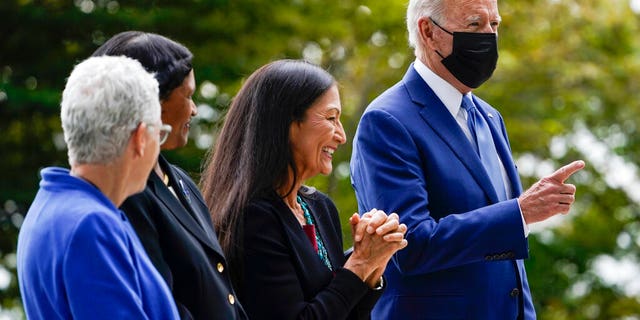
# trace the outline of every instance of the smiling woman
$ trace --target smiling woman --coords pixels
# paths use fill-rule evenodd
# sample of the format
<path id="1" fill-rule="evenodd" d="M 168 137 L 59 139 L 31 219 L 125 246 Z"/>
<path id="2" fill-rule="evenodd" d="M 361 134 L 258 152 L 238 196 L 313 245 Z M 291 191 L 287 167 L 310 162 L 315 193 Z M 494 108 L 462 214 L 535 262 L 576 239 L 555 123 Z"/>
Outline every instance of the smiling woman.
<path id="1" fill-rule="evenodd" d="M 337 86 L 333 85 L 306 111 L 304 120 L 300 121 L 296 121 L 291 125 L 290 134 L 291 146 L 295 163 L 299 164 L 300 179 L 305 180 L 319 174 L 327 175 L 331 173 L 332 169 L 332 156 L 338 147 L 346 142 L 346 136 L 339 118 L 341 111 L 340 99 Z"/>
<path id="2" fill-rule="evenodd" d="M 203 192 L 219 234 L 221 245 L 229 259 L 233 282 L 251 319 L 302 319 L 306 318 L 339 319 L 367 318 L 383 287 L 382 274 L 392 254 L 406 246 L 406 226 L 400 225 L 396 214 L 386 215 L 383 211 L 372 210 L 361 218 L 355 213 L 350 220 L 356 242 L 353 253 L 348 258 L 343 255 L 341 229 L 337 209 L 326 195 L 302 185 L 303 181 L 319 174 L 331 174 L 333 153 L 347 140 L 340 120 L 341 108 L 339 92 L 332 76 L 321 68 L 303 61 L 279 60 L 264 66 L 251 75 L 239 92 L 230 107 L 215 149 L 209 156 L 202 178 Z"/>

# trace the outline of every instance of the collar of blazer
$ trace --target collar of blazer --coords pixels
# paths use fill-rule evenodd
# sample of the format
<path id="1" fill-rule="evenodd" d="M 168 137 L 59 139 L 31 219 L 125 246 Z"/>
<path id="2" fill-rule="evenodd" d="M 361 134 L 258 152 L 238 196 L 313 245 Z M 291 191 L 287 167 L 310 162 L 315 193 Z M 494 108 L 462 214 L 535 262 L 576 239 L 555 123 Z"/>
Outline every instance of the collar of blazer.
<path id="1" fill-rule="evenodd" d="M 335 220 L 339 221 L 337 210 L 328 197 L 315 190 L 315 188 L 302 186 L 306 188 L 306 193 L 302 193 L 301 195 L 307 203 L 316 223 L 316 232 L 319 232 L 322 238 L 334 270 L 340 267 L 344 264 L 344 258 L 340 225 L 337 226 L 337 231 L 334 224 Z M 336 215 L 336 219 L 332 219 L 331 215 Z M 338 246 L 332 250 L 330 249 L 333 246 Z M 336 256 L 335 253 L 340 253 L 340 256 Z M 331 208 L 327 205 L 330 205 L 334 208 Z"/>
<path id="2" fill-rule="evenodd" d="M 310 242 L 294 215 L 290 213 L 290 209 L 277 194 L 272 201 L 266 200 L 272 203 L 273 207 L 282 223 L 292 246 L 299 248 L 303 248 L 303 250 L 294 249 L 294 253 L 299 256 L 300 261 L 316 261 L 313 267 L 305 266 L 316 271 L 307 273 L 311 274 L 322 271 L 330 272 L 317 255 Z M 342 249 L 341 236 L 337 240 L 334 232 L 331 217 L 333 213 L 328 210 L 320 199 L 320 195 L 313 193 L 300 193 L 307 203 L 315 221 L 315 228 L 322 238 L 334 270 L 341 267 L 344 263 L 344 257 L 342 254 Z M 340 252 L 340 256 L 335 255 Z M 339 246 L 336 250 L 335 246 Z"/>
<path id="3" fill-rule="evenodd" d="M 200 214 L 208 214 L 208 211 L 200 199 L 198 190 L 191 190 L 188 184 L 183 182 L 180 186 L 176 186 L 174 182 L 172 186 L 178 198 L 166 187 L 160 178 L 153 173 L 148 184 L 154 194 L 171 214 L 176 218 L 185 229 L 208 247 L 219 253 L 223 253 L 220 247 L 211 237 L 216 237 L 211 225 L 202 226 L 200 222 L 196 220 L 195 215 Z M 160 156 L 159 159 L 160 165 L 165 173 L 169 177 L 170 181 L 185 181 L 178 171 L 172 167 L 164 157 Z M 186 198 L 187 195 L 192 198 L 190 202 Z M 208 233 L 204 228 L 211 227 Z"/>

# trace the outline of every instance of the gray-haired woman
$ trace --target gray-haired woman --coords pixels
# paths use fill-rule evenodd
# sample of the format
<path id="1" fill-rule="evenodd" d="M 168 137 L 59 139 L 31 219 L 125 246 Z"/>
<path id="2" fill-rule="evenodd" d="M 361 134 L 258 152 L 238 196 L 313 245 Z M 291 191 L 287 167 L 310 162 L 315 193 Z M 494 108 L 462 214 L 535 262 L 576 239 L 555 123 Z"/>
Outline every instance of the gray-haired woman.
<path id="1" fill-rule="evenodd" d="M 157 82 L 137 61 L 123 57 L 99 57 L 86 60 L 76 66 L 67 81 L 61 104 L 61 119 L 71 170 L 51 167 L 42 170 L 40 189 L 27 214 L 19 235 L 17 254 L 17 265 L 20 289 L 27 317 L 31 319 L 176 319 L 178 314 L 170 291 L 150 261 L 125 215 L 117 207 L 130 195 L 141 191 L 159 152 L 159 145 L 171 129 L 161 124 Z"/>

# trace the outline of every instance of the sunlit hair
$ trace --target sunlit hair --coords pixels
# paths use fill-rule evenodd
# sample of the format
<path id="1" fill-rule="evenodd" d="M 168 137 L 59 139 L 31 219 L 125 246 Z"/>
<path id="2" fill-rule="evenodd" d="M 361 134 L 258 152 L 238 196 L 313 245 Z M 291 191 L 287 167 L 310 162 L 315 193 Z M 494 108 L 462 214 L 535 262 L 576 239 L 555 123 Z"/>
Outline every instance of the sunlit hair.
<path id="1" fill-rule="evenodd" d="M 419 43 L 418 35 L 419 31 L 418 20 L 423 17 L 430 17 L 439 23 L 444 24 L 446 18 L 444 14 L 445 4 L 445 0 L 411 0 L 408 5 L 406 21 L 407 21 L 408 38 L 410 46 L 416 50 L 416 54 L 421 49 L 418 47 Z"/>
<path id="2" fill-rule="evenodd" d="M 229 109 L 215 147 L 208 155 L 206 164 L 201 179 L 202 193 L 212 215 L 212 219 L 216 227 L 221 246 L 233 267 L 232 275 L 236 288 L 240 289 L 238 274 L 242 274 L 243 211 L 252 198 L 275 195 L 276 190 L 289 188 L 288 193 L 297 192 L 293 188 L 298 178 L 289 139 L 290 126 L 296 121 L 303 121 L 306 112 L 314 102 L 335 85 L 335 80 L 329 73 L 317 66 L 303 61 L 293 60 L 280 60 L 268 64 L 255 71 L 246 81 L 234 99 Z M 287 185 L 289 170 L 293 173 L 293 185 Z"/>
<path id="3" fill-rule="evenodd" d="M 186 47 L 179 43 L 163 36 L 157 34 L 138 31 L 126 31 L 115 35 L 107 41 L 94 52 L 92 56 L 99 56 L 103 55 L 114 56 L 118 56 L 123 55 L 138 60 L 146 70 L 154 74 L 159 84 L 159 97 L 163 100 L 168 98 L 173 90 L 181 85 L 186 77 L 192 69 L 192 61 L 193 55 Z"/>
<path id="4" fill-rule="evenodd" d="M 158 83 L 154 77 L 144 69 L 138 61 L 124 57 L 103 57 L 92 57 L 76 65 L 69 77 L 62 95 L 61 110 L 61 119 L 64 137 L 68 150 L 69 165 L 86 164 L 102 164 L 109 163 L 121 156 L 127 145 L 132 132 L 142 122 L 154 124 L 160 123 L 160 104 L 158 98 Z"/>

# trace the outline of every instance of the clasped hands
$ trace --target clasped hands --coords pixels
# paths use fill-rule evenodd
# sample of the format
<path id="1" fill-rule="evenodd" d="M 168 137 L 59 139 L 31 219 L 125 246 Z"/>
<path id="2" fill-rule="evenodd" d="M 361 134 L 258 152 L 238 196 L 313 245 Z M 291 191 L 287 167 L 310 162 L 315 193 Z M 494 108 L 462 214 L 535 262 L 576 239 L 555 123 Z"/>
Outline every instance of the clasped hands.
<path id="1" fill-rule="evenodd" d="M 345 268 L 349 269 L 357 275 L 372 288 L 376 286 L 385 269 L 387 264 L 394 253 L 406 247 L 408 243 L 404 236 L 407 230 L 407 225 L 399 223 L 399 216 L 395 213 L 388 215 L 383 211 L 374 209 L 360 216 L 355 212 L 349 220 L 352 230 L 354 245 L 353 253 L 345 264 Z"/>

